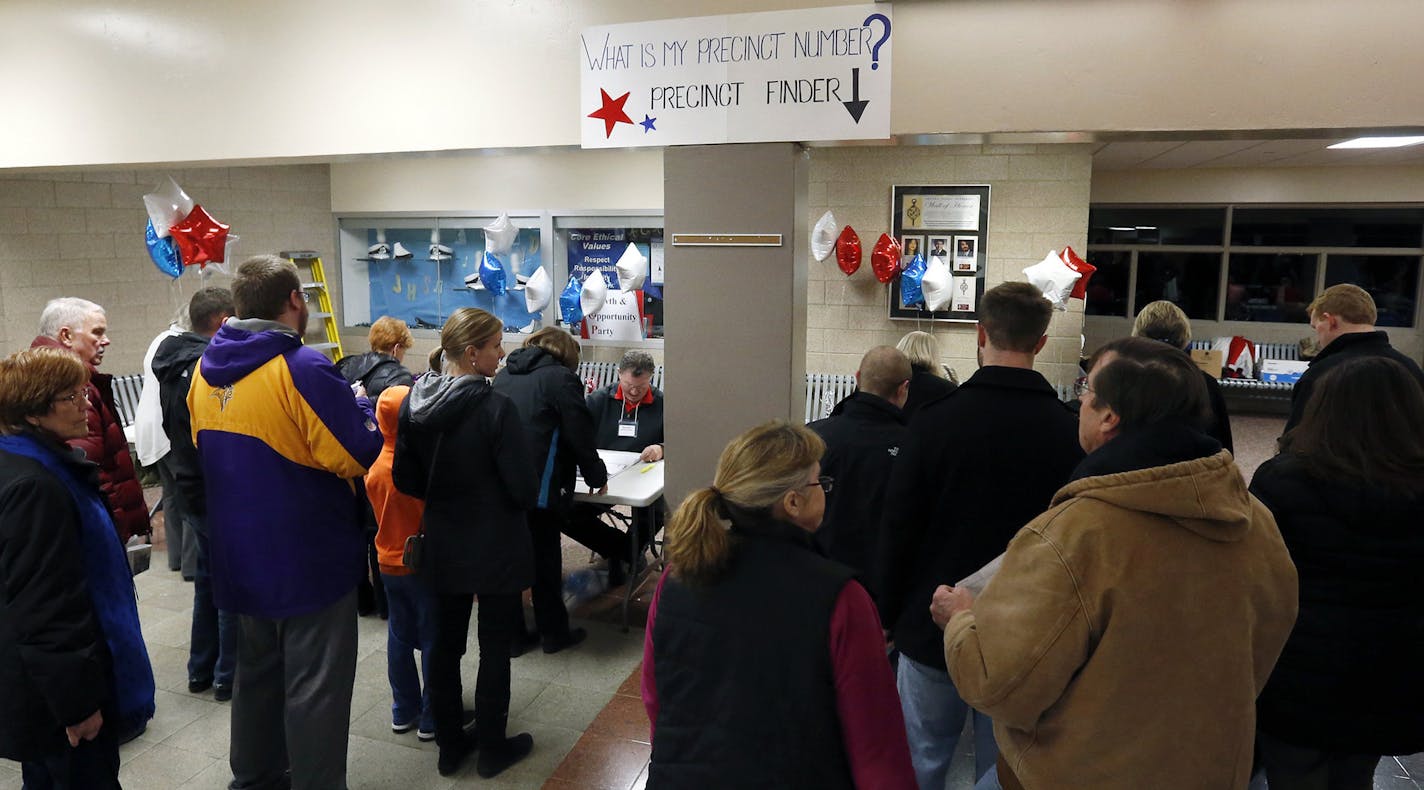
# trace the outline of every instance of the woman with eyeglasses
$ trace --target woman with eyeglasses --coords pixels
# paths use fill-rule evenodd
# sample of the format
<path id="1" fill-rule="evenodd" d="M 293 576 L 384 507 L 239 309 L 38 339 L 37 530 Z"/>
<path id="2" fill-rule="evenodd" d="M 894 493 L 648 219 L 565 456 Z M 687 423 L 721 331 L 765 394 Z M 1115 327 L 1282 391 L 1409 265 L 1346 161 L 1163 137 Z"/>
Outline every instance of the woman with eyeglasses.
<path id="1" fill-rule="evenodd" d="M 0 757 L 20 760 L 25 788 L 118 788 L 118 733 L 140 730 L 154 714 L 155 681 L 141 632 L 131 571 L 99 488 L 97 466 L 63 442 L 88 435 L 86 388 L 90 373 L 77 356 L 54 348 L 35 348 L 0 360 Z"/>
<path id="2" fill-rule="evenodd" d="M 641 693 L 653 728 L 648 788 L 737 786 L 843 788 L 914 788 L 915 782 L 900 706 L 884 647 L 880 621 L 870 597 L 849 568 L 819 555 L 813 542 L 833 480 L 819 475 L 824 442 L 804 426 L 772 421 L 735 438 L 722 452 L 713 485 L 688 495 L 667 527 L 667 568 L 658 585 L 647 619 Z"/>

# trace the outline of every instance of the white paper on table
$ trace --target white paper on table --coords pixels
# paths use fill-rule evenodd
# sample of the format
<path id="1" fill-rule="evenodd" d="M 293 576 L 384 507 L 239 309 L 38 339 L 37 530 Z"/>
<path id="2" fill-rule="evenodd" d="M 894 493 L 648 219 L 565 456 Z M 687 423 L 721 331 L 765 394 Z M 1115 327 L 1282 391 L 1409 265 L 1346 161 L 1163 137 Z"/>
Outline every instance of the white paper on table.
<path id="1" fill-rule="evenodd" d="M 976 277 L 954 277 L 951 304 L 951 310 L 958 312 L 972 312 L 976 310 L 977 282 Z"/>
<path id="2" fill-rule="evenodd" d="M 1001 567 L 1004 559 L 1005 554 L 1001 554 L 969 576 L 953 585 L 957 588 L 963 588 L 969 590 L 974 597 L 979 597 Z"/>

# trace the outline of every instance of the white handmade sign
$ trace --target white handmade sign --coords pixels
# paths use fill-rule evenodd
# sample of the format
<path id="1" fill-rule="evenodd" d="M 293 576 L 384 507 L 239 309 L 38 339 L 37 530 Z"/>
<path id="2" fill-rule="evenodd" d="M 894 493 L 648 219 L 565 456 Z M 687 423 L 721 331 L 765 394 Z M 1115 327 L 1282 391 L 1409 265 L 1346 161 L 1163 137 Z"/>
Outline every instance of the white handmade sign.
<path id="1" fill-rule="evenodd" d="M 631 341 L 644 339 L 639 303 L 642 297 L 642 291 L 622 291 L 610 290 L 602 306 L 598 311 L 585 316 L 586 337 L 599 340 L 608 340 Z"/>
<path id="2" fill-rule="evenodd" d="M 580 106 L 582 147 L 596 148 L 747 142 L 882 139 L 890 137 L 892 13 L 890 3 L 677 19 L 587 28 L 580 36 L 581 93 Z"/>

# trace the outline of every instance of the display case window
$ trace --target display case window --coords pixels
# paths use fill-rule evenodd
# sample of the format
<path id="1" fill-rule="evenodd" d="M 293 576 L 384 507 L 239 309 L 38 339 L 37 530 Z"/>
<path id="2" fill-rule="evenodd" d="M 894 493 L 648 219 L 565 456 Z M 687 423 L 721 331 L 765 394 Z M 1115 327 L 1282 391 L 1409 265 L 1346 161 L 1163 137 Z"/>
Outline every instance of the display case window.
<path id="1" fill-rule="evenodd" d="M 503 320 L 507 332 L 531 333 L 545 322 L 544 311 L 529 312 L 523 285 L 545 261 L 539 217 L 510 218 L 520 228 L 509 253 L 495 256 L 505 277 L 505 292 L 500 296 L 479 277 L 486 250 L 483 228 L 496 219 L 492 216 L 449 218 L 372 218 L 344 219 L 340 221 L 345 319 L 347 326 L 366 326 L 384 314 L 401 319 L 414 329 L 438 330 L 453 311 L 464 306 L 488 310 Z"/>
<path id="2" fill-rule="evenodd" d="M 561 293 L 572 278 L 582 284 L 595 275 L 604 278 L 608 296 L 602 308 L 568 328 L 582 339 L 613 344 L 633 344 L 664 338 L 665 310 L 665 275 L 663 231 L 659 217 L 608 217 L 559 217 L 554 222 L 562 259 L 557 285 Z M 640 288 L 622 292 L 616 266 L 630 246 L 647 261 L 647 274 Z M 557 308 L 552 318 L 560 325 L 566 325 Z"/>

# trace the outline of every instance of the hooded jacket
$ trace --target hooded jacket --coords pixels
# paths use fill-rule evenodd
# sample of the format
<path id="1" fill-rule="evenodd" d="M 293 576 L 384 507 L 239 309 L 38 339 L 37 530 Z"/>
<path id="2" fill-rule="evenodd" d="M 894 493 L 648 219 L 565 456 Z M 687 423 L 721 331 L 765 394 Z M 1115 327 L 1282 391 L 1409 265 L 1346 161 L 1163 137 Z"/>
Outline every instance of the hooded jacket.
<path id="1" fill-rule="evenodd" d="M 395 575 L 404 575 L 414 572 L 403 564 L 405 541 L 419 531 L 424 505 L 422 500 L 399 491 L 394 486 L 392 474 L 400 409 L 410 390 L 408 386 L 394 385 L 383 392 L 377 403 L 377 420 L 383 436 L 383 448 L 365 477 L 365 487 L 378 527 L 374 540 L 380 572 Z"/>
<path id="2" fill-rule="evenodd" d="M 151 531 L 147 508 L 112 392 L 112 376 L 102 373 L 85 361 L 91 377 L 85 389 L 88 406 L 88 434 L 85 438 L 70 440 L 69 446 L 82 450 L 99 468 L 100 491 L 108 507 L 121 544 L 126 544 L 130 537 L 137 534 L 147 534 Z M 46 347 L 72 351 L 58 341 L 46 336 L 37 336 L 30 347 Z"/>
<path id="3" fill-rule="evenodd" d="M 590 487 L 596 490 L 607 483 L 606 467 L 597 452 L 592 415 L 584 399 L 583 388 L 576 374 L 540 347 L 525 347 L 512 352 L 494 380 L 493 390 L 508 397 L 514 404 L 525 427 L 531 461 L 539 480 L 537 507 L 564 511 L 571 504 L 577 467 Z"/>
<path id="4" fill-rule="evenodd" d="M 535 507 L 538 485 L 518 411 L 508 398 L 494 391 L 482 376 L 427 375 L 418 380 L 401 407 L 392 470 L 396 489 L 425 501 L 422 524 L 425 534 L 424 564 L 418 571 L 439 594 L 516 594 L 529 587 L 533 577 L 533 553 L 525 512 Z"/>
<path id="5" fill-rule="evenodd" d="M 968 704 L 992 717 L 1002 757 L 1026 789 L 1158 790 L 1245 787 L 1252 767 L 1256 696 L 1263 688 L 1296 618 L 1297 572 L 1268 509 L 1249 494 L 1233 458 L 1212 439 L 1184 425 L 1160 424 L 1118 436 L 1083 460 L 1073 480 L 1054 496 L 1052 507 L 1022 529 L 1008 546 L 1001 569 L 969 611 L 954 615 L 944 633 L 946 661 L 957 690 Z"/>
<path id="6" fill-rule="evenodd" d="M 337 370 L 351 383 L 361 382 L 373 404 L 377 401 L 383 391 L 389 387 L 399 385 L 410 386 L 413 382 L 413 374 L 391 355 L 374 351 L 346 356 L 336 363 Z"/>
<path id="7" fill-rule="evenodd" d="M 192 438 L 192 423 L 187 401 L 192 382 L 192 374 L 209 342 L 208 338 L 192 332 L 184 332 L 164 339 L 155 353 L 151 366 L 158 383 L 158 395 L 162 416 L 162 427 L 169 440 L 169 452 L 164 458 L 177 486 L 185 508 L 197 517 L 205 517 L 207 510 L 201 465 Z"/>
<path id="8" fill-rule="evenodd" d="M 351 479 L 362 476 L 383 445 L 368 398 L 354 398 L 349 385 L 325 356 L 303 345 L 297 333 L 275 321 L 231 319 L 220 328 L 199 361 L 187 399 L 195 442 L 205 478 L 214 602 L 219 609 L 258 617 L 283 618 L 320 611 L 352 591 L 366 571 L 365 541 Z"/>

